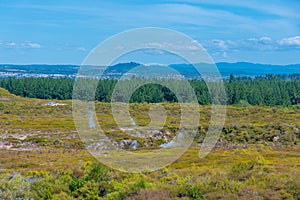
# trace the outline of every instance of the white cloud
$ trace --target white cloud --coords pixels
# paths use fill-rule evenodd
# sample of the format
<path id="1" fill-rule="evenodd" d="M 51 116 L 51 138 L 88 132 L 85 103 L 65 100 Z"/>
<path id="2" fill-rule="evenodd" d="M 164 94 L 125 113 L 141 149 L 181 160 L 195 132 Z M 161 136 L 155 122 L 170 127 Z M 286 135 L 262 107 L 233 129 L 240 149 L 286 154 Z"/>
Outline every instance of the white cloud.
<path id="1" fill-rule="evenodd" d="M 164 43 L 153 42 L 145 44 L 145 46 L 146 48 L 169 49 L 183 51 L 196 51 L 201 49 L 198 43 L 196 43 L 196 41 L 187 42 L 178 41 L 174 42 L 162 42 Z"/>
<path id="2" fill-rule="evenodd" d="M 37 43 L 27 42 L 25 43 L 23 43 L 25 47 L 30 48 L 35 48 L 33 49 L 40 48 L 41 48 L 41 45 Z"/>
<path id="3" fill-rule="evenodd" d="M 296 46 L 300 47 L 300 36 L 294 36 L 296 37 L 284 38 L 278 41 L 279 44 L 285 46 Z"/>
<path id="4" fill-rule="evenodd" d="M 87 49 L 83 47 L 79 47 L 75 50 L 85 52 L 87 51 Z"/>
<path id="5" fill-rule="evenodd" d="M 245 41 L 251 44 L 255 44 L 258 45 L 256 44 L 264 45 L 268 45 L 273 43 L 273 40 L 269 37 L 262 37 L 260 38 L 250 38 L 246 40 Z"/>
<path id="6" fill-rule="evenodd" d="M 261 37 L 259 40 L 263 42 L 270 43 L 268 42 L 272 42 L 272 39 L 269 37 Z"/>
<path id="7" fill-rule="evenodd" d="M 12 47 L 17 47 L 17 44 L 14 42 L 7 42 L 3 44 L 5 45 L 3 46 Z"/>
<path id="8" fill-rule="evenodd" d="M 167 52 L 159 49 L 147 49 L 143 50 L 143 53 L 153 55 L 162 55 L 167 54 Z"/>
<path id="9" fill-rule="evenodd" d="M 269 37 L 253 38 L 244 39 L 240 40 L 218 40 L 218 39 L 206 41 L 203 42 L 203 46 L 209 50 L 222 53 L 230 51 L 246 51 L 267 51 L 288 50 L 299 49 L 300 47 L 300 36 L 297 36 L 289 38 L 284 38 L 276 41 Z"/>
<path id="10" fill-rule="evenodd" d="M 220 49 L 221 50 L 227 50 L 228 48 L 228 44 L 226 44 L 226 41 L 222 40 L 212 40 L 212 45 L 215 46 L 215 47 Z"/>
<path id="11" fill-rule="evenodd" d="M 5 42 L 1 42 L 0 47 L 8 48 L 12 48 L 29 49 L 37 49 L 43 47 L 40 45 L 41 44 L 35 43 L 28 41 L 22 43 L 18 43 L 10 41 L 3 41 Z"/>

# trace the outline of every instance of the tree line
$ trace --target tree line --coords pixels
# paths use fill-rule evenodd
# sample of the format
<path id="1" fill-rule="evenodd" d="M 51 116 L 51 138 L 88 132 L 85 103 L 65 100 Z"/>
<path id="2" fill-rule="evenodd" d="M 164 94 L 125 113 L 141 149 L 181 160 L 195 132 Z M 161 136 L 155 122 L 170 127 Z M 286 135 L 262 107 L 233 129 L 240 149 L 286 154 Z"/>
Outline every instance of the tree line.
<path id="1" fill-rule="evenodd" d="M 169 79 L 156 81 L 161 84 L 150 83 L 139 87 L 139 84 L 146 81 L 141 78 L 133 78 L 129 80 L 103 79 L 99 80 L 83 78 L 78 79 L 76 92 L 73 94 L 74 79 L 66 78 L 9 78 L 0 80 L 0 86 L 12 93 L 19 96 L 32 98 L 65 100 L 74 97 L 82 98 L 86 96 L 101 102 L 119 101 L 142 102 L 147 102 L 151 103 L 158 102 L 176 102 L 180 101 L 187 102 L 192 98 L 192 94 L 186 84 L 184 84 L 184 80 Z M 223 81 L 226 93 L 226 97 L 220 97 L 217 99 L 223 99 L 230 105 L 243 103 L 244 104 L 274 106 L 278 105 L 283 106 L 288 106 L 295 105 L 300 103 L 300 75 L 290 75 L 289 77 L 280 75 L 268 75 L 261 77 L 252 78 L 246 77 L 236 77 L 232 75 Z M 217 91 L 217 87 L 211 87 L 209 92 L 206 81 L 200 80 L 189 80 L 188 82 L 192 88 L 199 104 L 205 105 L 210 104 L 213 95 L 225 95 Z M 92 87 L 88 88 L 83 87 L 79 88 L 90 81 Z M 132 87 L 136 89 L 131 95 L 129 91 Z M 180 94 L 180 100 L 176 94 Z"/>

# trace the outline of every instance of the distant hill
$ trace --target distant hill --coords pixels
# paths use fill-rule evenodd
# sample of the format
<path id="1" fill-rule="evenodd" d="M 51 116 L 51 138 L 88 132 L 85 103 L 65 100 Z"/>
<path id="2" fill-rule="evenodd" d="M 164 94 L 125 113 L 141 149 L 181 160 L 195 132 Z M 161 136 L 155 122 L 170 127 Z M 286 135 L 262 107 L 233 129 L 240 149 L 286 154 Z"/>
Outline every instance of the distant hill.
<path id="1" fill-rule="evenodd" d="M 280 65 L 260 64 L 241 62 L 233 63 L 220 62 L 215 64 L 223 77 L 229 77 L 231 73 L 232 74 L 236 76 L 263 76 L 267 74 L 289 74 L 300 73 L 300 64 L 286 65 Z M 169 65 L 180 71 L 185 71 L 183 72 L 188 73 L 192 74 L 195 73 L 195 70 L 191 65 L 187 64 L 175 64 L 173 65 Z M 200 64 L 196 64 L 202 67 L 203 65 L 203 70 L 205 71 L 209 70 L 210 66 L 209 64 L 201 63 Z"/>
<path id="2" fill-rule="evenodd" d="M 220 72 L 223 77 L 228 77 L 230 74 L 234 74 L 236 76 L 260 76 L 268 74 L 289 74 L 300 73 L 300 64 L 284 65 L 278 65 L 260 64 L 243 62 L 231 63 L 221 62 L 216 64 Z M 0 77 L 19 76 L 34 76 L 75 77 L 80 67 L 79 65 L 54 65 L 38 64 L 24 65 L 4 64 L 0 64 Z M 104 73 L 105 76 L 115 78 L 139 65 L 139 63 L 129 62 L 131 63 L 121 63 L 108 67 Z M 174 64 L 169 65 L 187 78 L 195 78 L 200 77 L 198 73 L 192 65 L 188 64 Z M 146 70 L 151 71 L 152 75 L 164 73 L 168 73 L 162 65 L 145 65 L 145 74 L 149 74 Z M 205 72 L 211 71 L 211 64 L 199 63 L 198 66 Z M 92 69 L 96 67 L 98 66 L 90 66 Z M 155 70 L 151 67 L 155 66 Z M 104 69 L 104 66 L 100 67 Z"/>

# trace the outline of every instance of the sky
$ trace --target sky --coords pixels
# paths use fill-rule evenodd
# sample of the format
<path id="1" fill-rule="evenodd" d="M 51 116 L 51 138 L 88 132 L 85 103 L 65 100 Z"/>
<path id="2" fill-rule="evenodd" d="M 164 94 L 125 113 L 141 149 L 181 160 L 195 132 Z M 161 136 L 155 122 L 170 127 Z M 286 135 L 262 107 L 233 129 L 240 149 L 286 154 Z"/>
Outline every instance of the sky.
<path id="1" fill-rule="evenodd" d="M 248 62 L 270 64 L 287 64 L 300 63 L 300 0 L 274 0 L 270 1 L 252 0 L 247 1 L 239 0 L 232 0 L 228 1 L 222 0 L 149 0 L 145 1 L 131 0 L 122 1 L 118 0 L 107 1 L 101 0 L 90 0 L 82 1 L 60 0 L 45 1 L 37 0 L 1 0 L 0 5 L 0 63 L 23 64 L 41 63 L 46 64 L 81 64 L 90 51 L 103 41 L 111 36 L 130 29 L 146 27 L 157 27 L 170 29 L 184 33 L 200 43 L 204 47 L 215 62 Z M 151 58 L 146 52 L 141 52 L 135 56 L 127 56 L 131 61 L 142 62 L 151 62 Z M 168 59 L 167 55 L 162 59 Z"/>

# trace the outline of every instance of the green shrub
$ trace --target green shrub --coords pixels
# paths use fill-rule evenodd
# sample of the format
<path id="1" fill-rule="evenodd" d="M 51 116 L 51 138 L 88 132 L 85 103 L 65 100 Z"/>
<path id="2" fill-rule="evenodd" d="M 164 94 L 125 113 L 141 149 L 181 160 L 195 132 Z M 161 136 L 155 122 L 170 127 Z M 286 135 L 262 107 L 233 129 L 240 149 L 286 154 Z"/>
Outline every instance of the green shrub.
<path id="1" fill-rule="evenodd" d="M 74 176 L 69 184 L 69 187 L 72 192 L 77 190 L 81 187 L 82 187 L 85 182 L 85 180 L 75 177 Z"/>
<path id="2" fill-rule="evenodd" d="M 70 196 L 64 192 L 62 192 L 58 194 L 54 194 L 52 197 L 52 200 L 74 200 L 76 199 Z"/>
<path id="3" fill-rule="evenodd" d="M 30 186 L 30 188 L 33 199 L 46 200 L 51 199 L 51 198 L 53 194 L 54 187 L 53 180 L 48 178 L 44 178 L 33 182 Z"/>
<path id="4" fill-rule="evenodd" d="M 98 195 L 98 188 L 97 184 L 91 181 L 86 181 L 79 189 L 73 193 L 73 196 L 78 199 L 87 200 L 98 200 L 101 198 Z"/>
<path id="5" fill-rule="evenodd" d="M 0 180 L 0 199 L 30 199 L 30 184 L 26 182 L 22 176 L 17 176 L 9 180 L 4 180 L 6 179 Z"/>
<path id="6" fill-rule="evenodd" d="M 195 199 L 199 199 L 203 198 L 202 192 L 200 187 L 196 185 L 194 185 L 190 187 L 189 188 L 187 192 L 187 196 L 192 198 Z"/>
<path id="7" fill-rule="evenodd" d="M 203 198 L 203 194 L 202 189 L 197 185 L 193 185 L 186 184 L 179 186 L 177 189 L 177 197 L 181 197 L 180 198 L 184 197 L 188 197 L 194 199 L 201 199 Z"/>
<path id="8" fill-rule="evenodd" d="M 255 164 L 255 162 L 251 161 L 247 162 L 238 162 L 237 164 L 233 165 L 232 170 L 233 173 L 239 173 L 251 170 L 254 168 Z"/>
<path id="9" fill-rule="evenodd" d="M 142 180 L 138 181 L 134 186 L 137 188 L 146 188 L 147 184 L 146 185 L 146 181 Z"/>
<path id="10" fill-rule="evenodd" d="M 84 180 L 88 181 L 91 180 L 95 181 L 96 182 L 103 181 L 107 181 L 109 179 L 108 174 L 108 170 L 104 167 L 98 164 L 99 163 L 92 162 L 94 163 L 86 163 L 85 168 L 85 173 Z"/>

